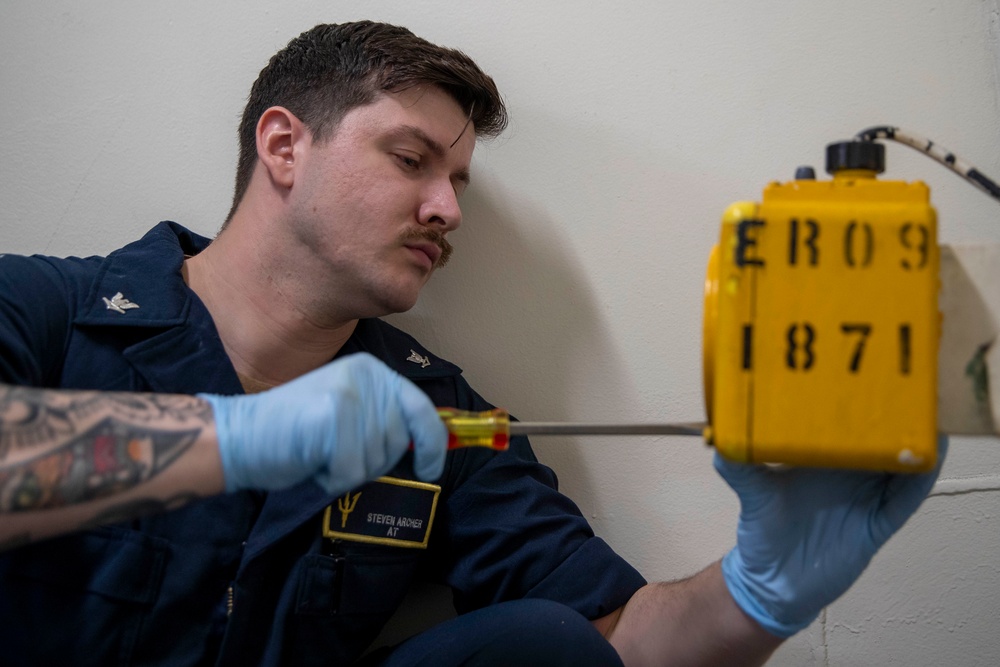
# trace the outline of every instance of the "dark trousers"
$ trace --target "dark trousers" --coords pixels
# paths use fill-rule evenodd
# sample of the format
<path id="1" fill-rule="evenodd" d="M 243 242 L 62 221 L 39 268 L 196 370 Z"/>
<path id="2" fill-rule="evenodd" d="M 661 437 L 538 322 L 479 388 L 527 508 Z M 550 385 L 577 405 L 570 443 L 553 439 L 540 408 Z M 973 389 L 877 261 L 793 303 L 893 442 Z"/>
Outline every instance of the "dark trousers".
<path id="1" fill-rule="evenodd" d="M 367 656 L 361 663 L 367 667 L 450 667 L 454 666 L 499 667 L 550 667 L 623 666 L 618 654 L 585 617 L 565 606 L 551 601 L 525 599 L 495 605 L 451 619 L 417 635 L 394 647 L 381 649 Z"/>

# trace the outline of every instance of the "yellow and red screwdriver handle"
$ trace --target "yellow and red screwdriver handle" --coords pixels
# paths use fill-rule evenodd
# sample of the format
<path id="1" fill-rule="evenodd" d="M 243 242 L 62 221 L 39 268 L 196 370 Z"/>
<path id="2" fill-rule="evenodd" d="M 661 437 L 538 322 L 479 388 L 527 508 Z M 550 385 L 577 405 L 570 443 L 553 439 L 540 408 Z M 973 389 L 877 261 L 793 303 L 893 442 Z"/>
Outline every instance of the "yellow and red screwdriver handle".
<path id="1" fill-rule="evenodd" d="M 438 413 L 449 431 L 448 450 L 469 447 L 483 447 L 501 451 L 507 450 L 509 446 L 510 428 L 509 414 L 504 409 L 495 409 L 481 412 L 465 411 L 452 408 L 439 408 Z"/>

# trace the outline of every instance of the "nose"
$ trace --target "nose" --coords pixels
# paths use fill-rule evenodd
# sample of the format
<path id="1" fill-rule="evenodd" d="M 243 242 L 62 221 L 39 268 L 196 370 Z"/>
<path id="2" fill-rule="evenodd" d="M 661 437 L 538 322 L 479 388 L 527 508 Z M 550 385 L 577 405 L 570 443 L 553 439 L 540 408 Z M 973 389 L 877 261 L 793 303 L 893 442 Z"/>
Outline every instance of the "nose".
<path id="1" fill-rule="evenodd" d="M 418 218 L 422 225 L 436 227 L 443 232 L 453 231 L 459 227 L 462 221 L 462 213 L 458 201 L 458 197 L 450 181 L 442 183 L 435 183 L 428 186 L 419 211 Z"/>

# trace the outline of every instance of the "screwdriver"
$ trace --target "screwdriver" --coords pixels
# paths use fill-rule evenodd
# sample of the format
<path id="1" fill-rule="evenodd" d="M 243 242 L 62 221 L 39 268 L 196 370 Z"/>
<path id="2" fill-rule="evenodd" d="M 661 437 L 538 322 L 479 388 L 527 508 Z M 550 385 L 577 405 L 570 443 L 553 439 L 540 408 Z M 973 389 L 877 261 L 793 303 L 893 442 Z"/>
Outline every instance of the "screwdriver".
<path id="1" fill-rule="evenodd" d="M 465 411 L 452 408 L 439 408 L 438 413 L 449 431 L 448 450 L 466 447 L 484 447 L 502 451 L 508 449 L 510 436 L 527 435 L 684 435 L 703 436 L 706 425 L 702 423 L 634 423 L 630 424 L 555 422 L 526 422 L 510 421 L 509 415 L 504 409 L 495 409 L 481 412 Z"/>

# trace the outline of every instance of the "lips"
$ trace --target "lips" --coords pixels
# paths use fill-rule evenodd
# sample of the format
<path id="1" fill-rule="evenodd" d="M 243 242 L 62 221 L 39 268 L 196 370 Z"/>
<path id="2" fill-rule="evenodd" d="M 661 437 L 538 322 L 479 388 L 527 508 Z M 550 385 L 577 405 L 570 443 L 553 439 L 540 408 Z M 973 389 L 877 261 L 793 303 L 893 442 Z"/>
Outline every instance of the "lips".
<path id="1" fill-rule="evenodd" d="M 411 228 L 400 234 L 399 241 L 404 247 L 427 257 L 430 262 L 430 267 L 436 269 L 445 266 L 453 252 L 453 247 L 446 238 L 444 233 L 435 229 Z"/>
<path id="2" fill-rule="evenodd" d="M 429 242 L 406 243 L 406 247 L 413 250 L 421 252 L 429 258 L 431 266 L 433 267 L 437 266 L 438 260 L 441 258 L 442 251 L 436 244 Z"/>

